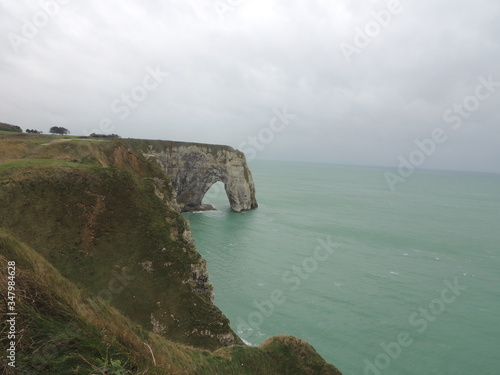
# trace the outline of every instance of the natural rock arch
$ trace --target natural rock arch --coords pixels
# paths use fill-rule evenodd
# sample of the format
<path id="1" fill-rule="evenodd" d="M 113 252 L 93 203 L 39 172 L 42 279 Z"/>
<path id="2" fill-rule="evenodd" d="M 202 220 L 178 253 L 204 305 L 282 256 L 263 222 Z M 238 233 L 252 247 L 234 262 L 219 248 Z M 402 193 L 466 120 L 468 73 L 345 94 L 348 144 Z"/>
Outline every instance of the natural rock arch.
<path id="1" fill-rule="evenodd" d="M 202 203 L 203 198 L 212 185 L 219 181 L 223 183 L 232 210 L 240 212 L 257 208 L 254 182 L 243 153 L 228 146 L 221 146 L 176 142 L 164 142 L 162 151 L 156 151 L 158 145 L 150 146 L 150 150 L 144 155 L 157 158 L 171 181 L 177 195 L 176 199 L 182 211 L 193 211 L 207 209 L 208 207 Z"/>

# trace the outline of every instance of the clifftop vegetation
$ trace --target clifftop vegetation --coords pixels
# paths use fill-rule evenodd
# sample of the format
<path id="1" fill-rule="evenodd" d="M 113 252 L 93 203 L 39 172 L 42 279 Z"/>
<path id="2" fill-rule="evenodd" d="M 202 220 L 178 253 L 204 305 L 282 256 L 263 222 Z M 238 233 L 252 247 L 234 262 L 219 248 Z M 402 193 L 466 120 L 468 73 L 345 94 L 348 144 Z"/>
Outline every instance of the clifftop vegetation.
<path id="1" fill-rule="evenodd" d="M 22 132 L 22 130 L 19 126 L 7 124 L 5 123 L 0 123 L 0 132 Z"/>

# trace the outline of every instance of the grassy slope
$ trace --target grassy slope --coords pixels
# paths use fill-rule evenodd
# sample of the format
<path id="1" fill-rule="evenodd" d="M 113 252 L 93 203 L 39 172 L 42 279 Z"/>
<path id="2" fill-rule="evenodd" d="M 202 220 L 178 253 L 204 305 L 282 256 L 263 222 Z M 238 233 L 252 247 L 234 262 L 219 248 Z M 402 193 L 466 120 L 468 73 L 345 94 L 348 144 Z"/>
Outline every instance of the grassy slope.
<path id="1" fill-rule="evenodd" d="M 222 349 L 216 354 L 184 347 L 190 345 L 213 350 L 224 346 L 232 333 L 227 320 L 209 300 L 210 290 L 193 293 L 192 285 L 187 281 L 192 278 L 193 266 L 197 267 L 204 262 L 185 235 L 187 224 L 171 207 L 172 191 L 158 165 L 128 151 L 125 141 L 62 140 L 49 136 L 0 138 L 0 225 L 33 249 L 62 273 L 61 277 L 74 288 L 79 287 L 91 296 L 99 295 L 114 307 L 112 319 L 102 319 L 111 324 L 130 320 L 146 335 L 163 361 L 163 368 L 181 369 L 188 368 L 187 374 L 285 374 L 319 374 L 323 372 L 298 371 L 304 362 L 313 358 L 313 365 L 326 366 L 309 346 L 288 337 L 274 339 L 259 349 L 238 346 Z M 107 355 L 98 342 L 103 342 L 101 325 L 87 317 L 77 316 L 85 327 L 82 342 L 89 342 L 90 348 L 80 343 L 74 344 L 95 362 Z M 129 368 L 140 367 L 142 362 L 133 359 L 141 338 L 130 329 L 121 327 L 111 337 L 120 337 L 120 332 L 128 332 L 129 338 L 108 347 L 119 353 L 130 353 L 117 357 L 129 362 Z M 58 310 L 36 313 L 28 305 L 28 316 L 48 321 L 52 335 L 62 328 Z M 59 297 L 70 311 L 80 305 L 64 294 Z M 155 317 L 157 331 L 177 344 L 150 333 L 153 328 L 151 316 Z M 54 294 L 50 284 L 33 286 L 46 294 Z M 34 335 L 43 335 L 44 327 L 35 325 Z M 82 365 L 72 355 L 68 354 L 73 367 Z M 116 280 L 124 279 L 116 275 L 127 275 L 125 285 Z M 336 374 L 331 366 L 328 370 L 324 374 Z M 305 353 L 302 359 L 295 354 Z"/>
<path id="2" fill-rule="evenodd" d="M 22 333 L 17 341 L 17 364 L 23 374 L 82 374 L 97 373 L 95 369 L 113 361 L 120 361 L 122 369 L 132 374 L 195 374 L 210 375 L 233 374 L 286 374 L 335 375 L 340 374 L 332 366 L 325 363 L 312 347 L 297 339 L 285 336 L 273 338 L 258 348 L 235 346 L 212 352 L 197 349 L 169 341 L 163 337 L 145 331 L 125 317 L 117 310 L 106 304 L 62 276 L 60 272 L 35 251 L 4 231 L 0 231 L 0 284 L 7 285 L 7 261 L 16 261 L 17 321 L 17 332 Z M 6 367 L 6 360 L 3 356 L 0 365 L 10 374 L 16 373 Z M 0 309 L 3 315 L 6 305 L 2 303 Z M 1 290 L 2 298 L 6 298 L 5 291 Z M 2 332 L 6 329 L 2 321 Z"/>
<path id="3" fill-rule="evenodd" d="M 124 151 L 120 144 L 99 142 L 79 144 L 72 142 L 50 144 L 42 149 L 45 156 L 68 155 L 68 160 L 55 160 L 30 158 L 10 161 L 0 164 L 0 200 L 3 208 L 0 214 L 0 226 L 6 228 L 38 251 L 67 277 L 72 281 L 89 289 L 92 293 L 99 294 L 147 329 L 153 329 L 153 315 L 157 328 L 173 339 L 188 344 L 214 349 L 222 345 L 216 336 L 230 334 L 229 323 L 219 310 L 203 295 L 194 294 L 188 281 L 191 277 L 192 267 L 203 263 L 202 259 L 191 244 L 185 241 L 182 235 L 187 230 L 185 221 L 155 194 L 155 189 L 161 191 L 167 201 L 172 193 L 167 186 L 161 188 L 151 179 L 163 177 L 155 169 L 156 165 L 138 159 Z M 104 164 L 120 163 L 124 168 L 98 166 L 97 158 Z M 198 334 L 195 329 L 201 332 L 209 330 L 209 335 Z M 135 167 L 144 177 L 134 173 Z"/>

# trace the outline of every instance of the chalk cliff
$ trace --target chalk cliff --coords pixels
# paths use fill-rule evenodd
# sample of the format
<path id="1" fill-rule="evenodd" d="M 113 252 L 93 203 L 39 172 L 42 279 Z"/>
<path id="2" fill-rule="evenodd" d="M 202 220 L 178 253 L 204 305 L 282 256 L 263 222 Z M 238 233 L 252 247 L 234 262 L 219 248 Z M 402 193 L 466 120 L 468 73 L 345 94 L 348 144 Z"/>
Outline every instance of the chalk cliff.
<path id="1" fill-rule="evenodd" d="M 157 158 L 169 178 L 176 192 L 176 199 L 182 211 L 193 211 L 207 209 L 207 206 L 202 204 L 203 198 L 213 184 L 220 181 L 224 183 L 227 196 L 232 210 L 238 212 L 254 209 L 258 206 L 256 199 L 254 182 L 243 153 L 228 146 L 224 146 L 166 141 L 146 141 L 142 146 L 144 156 Z"/>

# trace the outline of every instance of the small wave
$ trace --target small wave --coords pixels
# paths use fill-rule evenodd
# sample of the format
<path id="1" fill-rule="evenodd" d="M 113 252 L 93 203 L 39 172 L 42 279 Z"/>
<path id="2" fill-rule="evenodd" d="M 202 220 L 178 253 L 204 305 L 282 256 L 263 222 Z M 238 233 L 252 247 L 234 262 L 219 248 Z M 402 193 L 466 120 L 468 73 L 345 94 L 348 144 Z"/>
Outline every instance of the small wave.
<path id="1" fill-rule="evenodd" d="M 244 345 L 251 346 L 257 346 L 253 344 L 243 338 L 240 337 L 240 339 L 246 344 Z"/>

